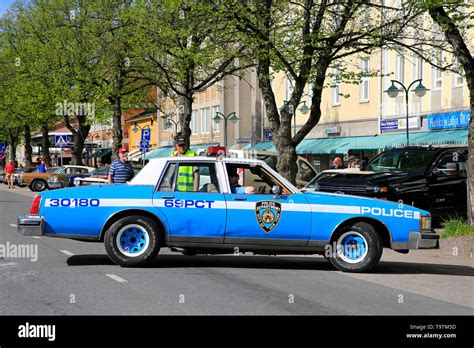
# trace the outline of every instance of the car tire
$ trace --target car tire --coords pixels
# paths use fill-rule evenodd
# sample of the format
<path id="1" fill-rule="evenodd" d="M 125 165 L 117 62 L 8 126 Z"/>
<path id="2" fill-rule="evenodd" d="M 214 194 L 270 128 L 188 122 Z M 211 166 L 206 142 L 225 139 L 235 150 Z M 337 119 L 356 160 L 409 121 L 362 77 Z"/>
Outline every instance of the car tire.
<path id="1" fill-rule="evenodd" d="M 366 272 L 372 269 L 380 260 L 383 250 L 383 244 L 380 236 L 371 224 L 363 222 L 359 222 L 342 227 L 334 236 L 331 241 L 331 245 L 337 249 L 331 251 L 330 261 L 336 268 L 344 272 L 350 272 L 354 273 L 361 272 Z"/>
<path id="2" fill-rule="evenodd" d="M 46 190 L 48 187 L 47 183 L 43 180 L 37 180 L 39 179 L 35 180 L 30 184 L 30 189 L 35 192 L 40 192 Z"/>
<path id="3" fill-rule="evenodd" d="M 160 249 L 160 241 L 159 236 L 160 230 L 156 223 L 149 217 L 137 215 L 132 215 L 120 219 L 111 225 L 105 233 L 104 242 L 105 248 L 108 255 L 113 262 L 123 267 L 129 267 L 144 266 L 153 261 Z"/>

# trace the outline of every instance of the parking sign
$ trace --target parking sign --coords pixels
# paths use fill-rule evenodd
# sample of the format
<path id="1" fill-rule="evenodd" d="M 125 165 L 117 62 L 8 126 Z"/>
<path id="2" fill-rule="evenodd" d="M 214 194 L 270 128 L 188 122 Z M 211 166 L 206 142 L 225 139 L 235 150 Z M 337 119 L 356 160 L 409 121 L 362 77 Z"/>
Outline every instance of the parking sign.
<path id="1" fill-rule="evenodd" d="M 143 129 L 142 128 L 141 135 L 141 139 L 142 141 L 145 140 L 149 142 L 151 137 L 151 129 L 147 128 Z"/>
<path id="2" fill-rule="evenodd" d="M 149 141 L 145 140 L 141 140 L 140 143 L 140 150 L 141 152 L 145 152 L 149 151 Z"/>

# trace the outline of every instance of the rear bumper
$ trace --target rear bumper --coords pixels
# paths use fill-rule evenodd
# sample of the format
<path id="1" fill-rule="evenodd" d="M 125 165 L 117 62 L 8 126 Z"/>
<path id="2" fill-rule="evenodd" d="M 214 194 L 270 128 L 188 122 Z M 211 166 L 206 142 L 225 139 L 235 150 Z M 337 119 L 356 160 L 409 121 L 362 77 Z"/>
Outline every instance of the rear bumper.
<path id="1" fill-rule="evenodd" d="M 17 227 L 18 225 L 18 232 L 23 235 L 30 236 L 42 236 L 44 233 L 44 224 L 43 217 L 39 216 L 31 216 L 23 216 L 18 218 Z"/>

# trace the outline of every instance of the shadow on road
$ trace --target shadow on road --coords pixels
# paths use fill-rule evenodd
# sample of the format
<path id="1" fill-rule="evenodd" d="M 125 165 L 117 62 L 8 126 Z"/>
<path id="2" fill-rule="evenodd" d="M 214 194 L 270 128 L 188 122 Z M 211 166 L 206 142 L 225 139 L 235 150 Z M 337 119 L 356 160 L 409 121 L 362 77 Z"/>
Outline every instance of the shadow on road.
<path id="1" fill-rule="evenodd" d="M 195 256 L 173 255 L 159 255 L 153 263 L 145 268 L 189 268 L 194 267 L 209 268 L 213 267 L 218 268 L 278 269 L 309 270 L 322 270 L 333 271 L 337 270 L 330 263 L 321 257 L 281 257 L 259 256 Z M 371 273 L 376 274 L 427 274 L 461 276 L 474 276 L 474 269 L 467 266 L 436 264 L 381 261 Z M 67 263 L 70 266 L 115 265 L 106 255 L 88 254 L 90 255 L 75 255 L 68 258 Z"/>

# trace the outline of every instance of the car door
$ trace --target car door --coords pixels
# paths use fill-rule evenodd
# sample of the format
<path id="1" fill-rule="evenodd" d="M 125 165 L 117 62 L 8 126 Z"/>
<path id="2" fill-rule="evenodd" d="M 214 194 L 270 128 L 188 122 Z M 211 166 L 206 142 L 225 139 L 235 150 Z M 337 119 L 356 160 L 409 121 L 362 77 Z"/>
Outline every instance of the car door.
<path id="1" fill-rule="evenodd" d="M 303 194 L 291 192 L 263 166 L 226 163 L 227 176 L 237 173 L 241 176 L 239 182 L 242 186 L 238 192 L 225 194 L 228 212 L 225 241 L 226 244 L 245 244 L 279 246 L 306 246 L 310 236 L 311 222 L 310 206 Z M 279 185 L 281 192 L 278 196 L 270 192 L 273 185 Z M 244 190 L 256 192 L 254 193 L 240 193 Z"/>
<path id="2" fill-rule="evenodd" d="M 467 198 L 466 177 L 467 179 L 466 168 L 466 158 L 464 154 L 458 151 L 449 151 L 441 156 L 428 176 L 429 187 L 431 202 L 431 213 L 435 215 L 457 214 L 464 217 L 466 213 Z"/>
<path id="3" fill-rule="evenodd" d="M 157 189 L 154 193 L 153 205 L 165 215 L 168 227 L 168 235 L 170 242 L 195 243 L 223 243 L 225 234 L 226 214 L 226 208 L 225 199 L 218 180 L 215 163 L 191 162 L 184 162 L 179 161 L 168 163 Z M 196 190 L 186 191 L 180 191 L 176 180 L 182 167 L 192 167 L 197 176 Z"/>

